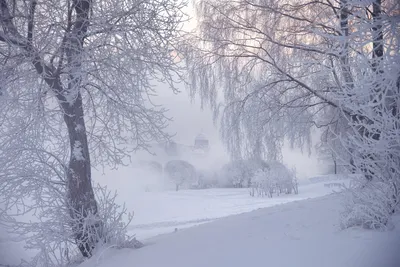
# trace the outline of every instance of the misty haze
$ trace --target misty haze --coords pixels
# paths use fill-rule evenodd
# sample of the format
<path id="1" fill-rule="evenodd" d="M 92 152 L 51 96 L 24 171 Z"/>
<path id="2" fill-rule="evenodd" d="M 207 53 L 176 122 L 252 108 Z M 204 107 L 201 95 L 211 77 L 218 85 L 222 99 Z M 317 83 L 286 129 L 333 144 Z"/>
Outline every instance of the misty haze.
<path id="1" fill-rule="evenodd" d="M 319 0 L 249 0 L 0 0 L 0 266 L 9 267 L 242 267 L 246 266 L 321 267 L 400 267 L 400 81 L 400 2 L 396 0 Z"/>

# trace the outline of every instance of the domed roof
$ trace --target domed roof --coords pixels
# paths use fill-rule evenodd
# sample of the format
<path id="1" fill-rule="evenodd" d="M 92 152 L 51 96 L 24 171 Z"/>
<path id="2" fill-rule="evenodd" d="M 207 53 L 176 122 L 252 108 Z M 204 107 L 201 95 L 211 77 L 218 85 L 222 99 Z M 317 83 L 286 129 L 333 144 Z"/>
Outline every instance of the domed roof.
<path id="1" fill-rule="evenodd" d="M 206 136 L 202 133 L 201 133 L 197 135 L 195 139 L 196 140 L 208 140 Z"/>

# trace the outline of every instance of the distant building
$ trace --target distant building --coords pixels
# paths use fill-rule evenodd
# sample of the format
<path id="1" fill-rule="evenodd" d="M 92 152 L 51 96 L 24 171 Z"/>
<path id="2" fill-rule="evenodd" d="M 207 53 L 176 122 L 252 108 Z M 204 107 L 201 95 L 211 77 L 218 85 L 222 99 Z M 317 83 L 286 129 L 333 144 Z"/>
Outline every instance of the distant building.
<path id="1" fill-rule="evenodd" d="M 209 141 L 206 136 L 202 133 L 198 135 L 197 135 L 194 142 L 193 152 L 196 154 L 206 154 L 209 150 Z"/>
<path id="2" fill-rule="evenodd" d="M 190 145 L 179 143 L 171 140 L 166 142 L 161 142 L 157 144 L 154 144 L 153 148 L 157 148 L 155 152 L 158 156 L 164 160 L 180 159 L 185 160 L 190 160 L 193 155 L 195 158 L 207 156 L 210 149 L 210 144 L 208 139 L 202 132 L 195 137 L 194 142 Z"/>

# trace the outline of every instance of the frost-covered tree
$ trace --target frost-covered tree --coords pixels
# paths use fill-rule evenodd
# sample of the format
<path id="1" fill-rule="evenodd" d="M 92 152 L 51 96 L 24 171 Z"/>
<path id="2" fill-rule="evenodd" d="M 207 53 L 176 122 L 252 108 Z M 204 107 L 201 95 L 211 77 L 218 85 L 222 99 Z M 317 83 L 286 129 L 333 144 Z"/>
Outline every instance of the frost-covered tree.
<path id="1" fill-rule="evenodd" d="M 162 82 L 172 87 L 179 70 L 174 50 L 184 16 L 182 12 L 185 2 L 178 0 L 146 0 L 142 1 L 108 0 L 99 1 L 83 0 L 0 0 L 0 59 L 1 63 L 0 134 L 0 194 L 6 203 L 9 211 L 41 213 L 52 218 L 71 218 L 71 225 L 65 233 L 71 235 L 83 256 L 89 256 L 101 236 L 102 222 L 92 185 L 91 168 L 95 166 L 115 165 L 122 163 L 124 158 L 136 149 L 147 149 L 149 141 L 169 138 L 163 131 L 167 121 L 163 109 L 151 103 L 155 82 Z M 69 214 L 61 217 L 50 215 L 57 207 Z M 93 232 L 97 233 L 95 238 L 90 237 Z"/>
<path id="2" fill-rule="evenodd" d="M 227 186 L 232 187 L 250 187 L 251 183 L 252 183 L 252 179 L 256 171 L 262 169 L 268 169 L 268 164 L 261 160 L 234 160 L 222 166 L 221 175 L 221 179 L 223 179 L 227 182 Z"/>
<path id="3" fill-rule="evenodd" d="M 190 187 L 192 183 L 196 182 L 196 176 L 197 178 L 196 170 L 194 166 L 188 162 L 183 160 L 172 160 L 167 162 L 164 168 L 164 173 L 170 180 L 174 182 L 176 191 L 178 191 L 180 187 L 184 185 L 184 184 L 188 184 Z"/>
<path id="4" fill-rule="evenodd" d="M 345 147 L 352 151 L 353 165 L 357 171 L 364 176 L 360 179 L 356 179 L 356 188 L 348 193 L 351 197 L 344 216 L 344 226 L 350 226 L 356 224 L 371 228 L 385 228 L 390 220 L 390 215 L 398 210 L 400 199 L 400 137 L 399 111 L 400 103 L 400 18 L 397 12 L 400 3 L 375 1 L 371 5 L 349 1 L 347 8 L 353 10 L 348 17 L 350 30 L 345 42 L 358 53 L 347 52 L 346 57 L 348 61 L 346 65 L 351 72 L 351 82 L 334 96 L 340 100 L 342 114 L 351 114 L 346 116 L 351 129 L 345 136 L 343 142 Z M 353 29 L 356 27 L 369 33 L 361 38 Z M 369 41 L 367 48 L 364 44 Z"/>
<path id="5" fill-rule="evenodd" d="M 293 5 L 293 11 L 285 1 L 223 1 L 203 0 L 197 6 L 199 21 L 199 34 L 189 38 L 187 45 L 190 52 L 186 57 L 190 70 L 192 94 L 200 93 L 203 102 L 208 101 L 215 111 L 216 115 L 220 115 L 222 138 L 233 158 L 250 158 L 254 156 L 274 160 L 281 160 L 281 148 L 288 137 L 292 145 L 310 145 L 310 128 L 317 123 L 315 113 L 331 103 L 324 96 L 327 75 L 320 73 L 318 81 L 308 79 L 310 74 L 314 74 L 323 67 L 318 62 L 323 56 L 316 47 L 315 59 L 317 63 L 304 61 L 304 57 L 310 54 L 314 49 L 297 44 L 305 39 L 311 29 L 307 29 L 306 21 L 301 22 L 301 14 L 296 14 L 298 5 Z M 224 98 L 221 104 L 217 102 L 217 94 Z M 310 17 L 318 12 L 309 7 Z M 278 26 L 282 29 L 279 34 L 275 32 Z"/>
<path id="6" fill-rule="evenodd" d="M 399 159 L 399 76 L 399 2 L 391 0 L 384 1 L 378 0 L 367 1 L 349 0 L 332 1 L 248 0 L 231 1 L 201 0 L 196 6 L 199 19 L 198 31 L 187 40 L 186 48 L 194 53 L 186 55 L 187 63 L 191 69 L 190 75 L 193 94 L 199 93 L 203 101 L 207 101 L 221 117 L 223 138 L 232 156 L 240 155 L 247 157 L 260 149 L 270 159 L 279 158 L 283 140 L 287 137 L 293 145 L 310 145 L 310 130 L 315 126 L 324 128 L 342 144 L 338 146 L 351 156 L 347 163 L 354 172 L 361 173 L 365 180 L 384 183 L 393 193 L 389 205 L 393 212 L 398 205 Z M 326 115 L 328 109 L 333 109 L 331 120 Z M 334 129 L 338 122 L 345 126 Z M 341 151 L 335 151 L 336 155 L 342 155 Z M 217 102 L 222 96 L 223 102 Z"/>
<path id="7" fill-rule="evenodd" d="M 256 171 L 252 180 L 251 191 L 252 196 L 267 196 L 272 198 L 274 193 L 279 194 L 286 193 L 284 194 L 298 193 L 297 183 L 294 171 L 289 170 L 286 166 L 281 163 L 277 162 L 269 162 L 269 168 L 265 169 L 260 169 Z"/>
<path id="8" fill-rule="evenodd" d="M 270 167 L 269 174 L 272 178 L 273 180 L 277 181 L 277 189 L 279 190 L 279 194 L 283 193 L 287 194 L 291 194 L 293 191 L 296 184 L 295 177 L 294 173 L 281 163 L 277 162 L 272 162 L 274 163 L 270 163 Z"/>
<path id="9" fill-rule="evenodd" d="M 221 176 L 226 180 L 229 187 L 236 187 L 234 188 L 240 187 L 238 188 L 244 187 L 247 185 L 246 183 L 248 179 L 252 176 L 252 169 L 243 161 L 233 161 L 229 163 L 224 165 L 221 172 Z"/>
<path id="10" fill-rule="evenodd" d="M 327 107 L 322 113 L 320 123 L 324 122 L 326 126 L 322 128 L 320 140 L 315 147 L 319 160 L 328 165 L 333 166 L 333 170 L 329 170 L 336 174 L 340 171 L 343 171 L 343 166 L 348 167 L 352 164 L 352 153 L 349 149 L 345 147 L 342 141 L 344 137 L 351 129 L 347 119 L 341 112 L 338 108 Z M 349 170 L 354 171 L 352 167 Z"/>

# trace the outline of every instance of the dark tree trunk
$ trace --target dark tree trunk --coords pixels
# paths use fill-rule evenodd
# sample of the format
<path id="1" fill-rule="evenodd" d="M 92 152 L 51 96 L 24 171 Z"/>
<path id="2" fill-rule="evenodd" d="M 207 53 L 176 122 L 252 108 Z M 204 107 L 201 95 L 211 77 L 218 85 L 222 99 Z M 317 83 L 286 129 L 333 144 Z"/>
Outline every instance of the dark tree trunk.
<path id="1" fill-rule="evenodd" d="M 334 173 L 336 176 L 337 172 L 337 162 L 334 158 L 333 162 L 334 160 Z"/>
<path id="2" fill-rule="evenodd" d="M 382 6 L 381 0 L 374 0 L 372 6 L 372 17 L 373 21 L 372 34 L 373 41 L 372 62 L 372 69 L 376 76 L 383 75 L 383 71 L 380 65 L 384 53 L 383 46 L 383 37 L 381 17 L 382 13 Z M 364 129 L 364 135 L 368 138 L 378 141 L 381 136 L 380 132 L 375 132 L 371 133 Z M 373 180 L 374 174 L 372 171 L 364 171 L 366 179 L 370 181 Z M 382 90 L 380 84 L 377 82 L 375 85 L 375 90 L 376 94 L 380 95 L 380 90 Z M 365 161 L 369 160 L 370 162 L 374 162 L 374 157 L 375 156 L 371 155 L 364 156 Z M 383 107 L 382 106 L 377 111 L 382 113 Z M 376 103 L 376 100 L 372 100 L 376 96 L 371 96 L 371 100 Z"/>
<path id="3" fill-rule="evenodd" d="M 341 71 L 345 82 L 345 86 L 352 88 L 354 87 L 354 82 L 349 63 L 349 45 L 348 41 L 344 41 L 341 46 L 340 57 L 341 67 Z M 347 37 L 349 36 L 349 15 L 350 13 L 348 5 L 347 0 L 341 0 L 340 3 L 340 24 L 341 32 L 342 36 Z"/>
<path id="4" fill-rule="evenodd" d="M 373 45 L 372 60 L 372 70 L 378 75 L 383 75 L 382 71 L 379 67 L 379 65 L 384 53 L 383 46 L 383 36 L 381 19 L 382 11 L 382 0 L 374 0 L 372 6 L 372 17 L 373 21 L 372 32 L 372 41 Z M 354 87 L 353 80 L 348 63 L 348 43 L 344 43 L 340 57 L 342 68 L 342 72 L 347 86 Z M 340 23 L 342 35 L 347 36 L 349 35 L 349 9 L 347 0 L 340 0 Z M 370 133 L 364 126 L 358 131 L 363 138 L 371 138 L 375 140 L 380 140 L 380 133 Z M 367 167 L 361 167 L 361 170 L 364 174 L 367 180 L 372 180 L 374 175 Z M 363 120 L 367 124 L 371 123 L 368 118 L 362 118 L 356 115 L 351 117 L 351 120 L 356 121 Z M 369 154 L 367 155 L 361 155 L 361 156 L 365 162 L 374 160 L 374 156 Z M 377 92 L 377 94 L 380 89 L 379 83 L 375 85 Z M 350 164 L 353 165 L 353 158 L 351 158 Z"/>
<path id="5" fill-rule="evenodd" d="M 380 60 L 382 59 L 384 51 L 383 46 L 383 35 L 381 17 L 382 13 L 382 9 L 381 0 L 375 0 L 373 3 L 372 17 L 373 19 L 373 26 L 372 30 L 373 36 L 373 62 L 374 72 L 378 66 Z"/>
<path id="6" fill-rule="evenodd" d="M 91 181 L 91 170 L 89 150 L 85 126 L 81 95 L 79 93 L 77 98 L 72 106 L 67 103 L 63 104 L 64 118 L 68 131 L 71 154 L 67 174 L 67 195 L 70 206 L 70 215 L 74 222 L 73 229 L 75 233 L 75 238 L 78 245 L 79 249 L 84 257 L 90 257 L 93 249 L 101 234 L 101 222 L 96 221 L 91 225 L 83 222 L 90 216 L 96 216 L 97 212 L 97 206 Z"/>
<path id="7" fill-rule="evenodd" d="M 351 71 L 349 63 L 349 45 L 346 40 L 341 47 L 340 55 L 341 71 L 345 82 L 345 86 L 347 86 L 352 89 L 354 86 L 354 80 Z M 349 16 L 350 12 L 348 2 L 347 0 L 340 0 L 340 25 L 342 37 L 343 36 L 347 38 L 349 35 Z M 352 174 L 356 172 L 356 167 L 354 161 L 353 155 L 351 155 L 350 162 L 351 170 Z M 358 116 L 352 116 L 349 118 L 353 121 L 358 120 Z M 336 161 L 335 164 L 335 175 L 336 173 Z M 354 153 L 353 149 L 350 153 Z"/>
<path id="8" fill-rule="evenodd" d="M 91 170 L 90 159 L 87 136 L 85 124 L 81 91 L 82 81 L 82 75 L 81 66 L 85 56 L 83 47 L 84 41 L 84 37 L 88 30 L 91 5 L 91 0 L 73 0 L 73 4 L 71 8 L 75 10 L 75 21 L 70 25 L 71 31 L 66 37 L 65 48 L 69 72 L 68 81 L 68 87 L 62 98 L 58 95 L 60 105 L 64 113 L 64 120 L 67 126 L 70 144 L 71 154 L 68 171 L 68 199 L 70 203 L 70 214 L 74 222 L 75 239 L 81 252 L 84 257 L 90 257 L 95 246 L 101 236 L 101 223 L 97 219 L 97 206 L 91 181 Z M 95 216 L 93 221 L 89 222 L 83 222 L 91 216 Z"/>

